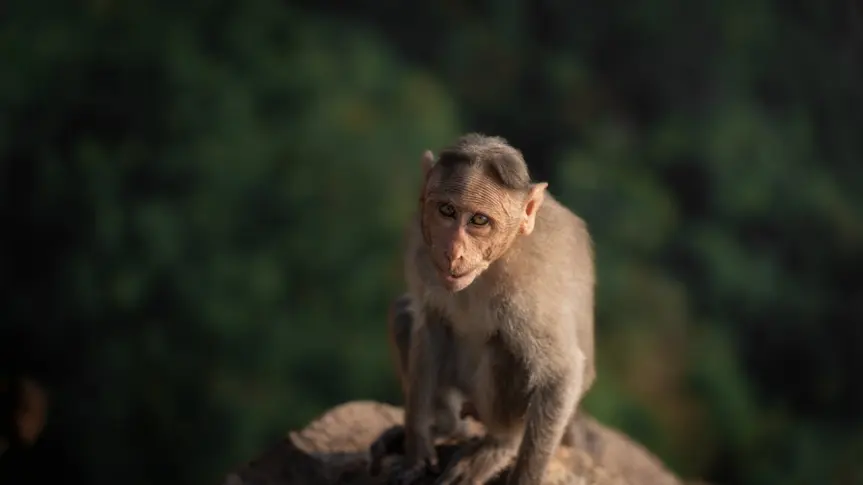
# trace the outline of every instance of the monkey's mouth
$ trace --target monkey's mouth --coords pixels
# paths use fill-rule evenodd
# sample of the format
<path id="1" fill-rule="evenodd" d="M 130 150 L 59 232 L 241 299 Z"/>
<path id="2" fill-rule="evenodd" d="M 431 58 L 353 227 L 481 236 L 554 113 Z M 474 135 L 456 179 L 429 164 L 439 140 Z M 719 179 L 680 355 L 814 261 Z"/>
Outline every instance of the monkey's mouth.
<path id="1" fill-rule="evenodd" d="M 482 265 L 476 265 L 467 269 L 462 269 L 456 273 L 448 267 L 449 265 L 435 259 L 432 259 L 433 266 L 437 273 L 440 281 L 449 291 L 458 291 L 465 288 L 470 285 L 477 276 L 481 273 L 484 268 Z"/>
<path id="2" fill-rule="evenodd" d="M 466 271 L 454 274 L 446 270 L 439 270 L 439 275 L 444 285 L 451 291 L 458 291 L 470 285 L 476 277 L 478 273 L 478 268 L 474 268 Z"/>
<path id="3" fill-rule="evenodd" d="M 464 271 L 458 272 L 454 272 L 435 262 L 434 266 L 441 278 L 449 280 L 457 280 L 474 273 L 476 268 L 470 269 Z"/>
<path id="4" fill-rule="evenodd" d="M 448 272 L 444 275 L 450 279 L 457 280 L 469 275 L 473 273 L 473 270 L 463 272 L 459 273 L 454 273 Z"/>
<path id="5" fill-rule="evenodd" d="M 442 275 L 445 281 L 449 283 L 454 283 L 465 278 L 471 274 L 471 272 L 467 272 L 459 275 L 445 274 Z"/>

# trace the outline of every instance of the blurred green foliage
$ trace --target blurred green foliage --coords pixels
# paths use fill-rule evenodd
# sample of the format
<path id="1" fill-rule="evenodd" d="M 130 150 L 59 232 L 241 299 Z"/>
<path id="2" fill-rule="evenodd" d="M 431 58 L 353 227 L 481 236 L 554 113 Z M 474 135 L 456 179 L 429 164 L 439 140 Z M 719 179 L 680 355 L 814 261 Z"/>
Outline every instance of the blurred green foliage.
<path id="1" fill-rule="evenodd" d="M 680 474 L 733 484 L 863 483 L 863 392 L 858 381 L 863 369 L 863 162 L 863 21 L 853 2 L 644 0 L 633 2 L 293 2 L 133 2 L 10 2 L 0 34 L 0 194 L 5 252 L 0 345 L 4 364 L 41 376 L 54 398 L 47 436 L 92 483 L 109 483 L 121 475 L 128 484 L 214 482 L 220 475 L 333 404 L 352 399 L 400 400 L 385 344 L 383 323 L 387 302 L 402 289 L 399 249 L 403 227 L 415 203 L 420 154 L 470 129 L 503 136 L 523 150 L 537 178 L 550 180 L 552 192 L 589 222 L 598 247 L 598 382 L 584 404 L 590 412 L 647 445 Z"/>

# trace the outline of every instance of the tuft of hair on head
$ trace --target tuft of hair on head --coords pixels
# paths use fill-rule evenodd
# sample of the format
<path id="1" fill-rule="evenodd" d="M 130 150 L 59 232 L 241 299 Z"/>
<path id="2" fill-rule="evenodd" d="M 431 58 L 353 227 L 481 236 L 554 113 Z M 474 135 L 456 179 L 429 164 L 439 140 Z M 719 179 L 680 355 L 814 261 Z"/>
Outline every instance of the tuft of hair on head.
<path id="1" fill-rule="evenodd" d="M 479 133 L 468 133 L 457 139 L 451 146 L 447 147 L 440 152 L 437 164 L 449 173 L 465 166 L 480 170 L 506 189 L 524 193 L 531 189 L 531 179 L 528 167 L 521 152 L 509 144 L 504 138 L 496 136 L 489 136 Z"/>

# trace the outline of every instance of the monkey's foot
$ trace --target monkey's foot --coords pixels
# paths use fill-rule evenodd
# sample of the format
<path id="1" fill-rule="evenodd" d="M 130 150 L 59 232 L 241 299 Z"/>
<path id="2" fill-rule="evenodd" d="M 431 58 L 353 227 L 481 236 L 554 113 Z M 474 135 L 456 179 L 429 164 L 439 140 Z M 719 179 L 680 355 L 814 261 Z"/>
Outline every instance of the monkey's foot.
<path id="1" fill-rule="evenodd" d="M 501 472 L 511 461 L 515 453 L 515 449 L 490 437 L 487 436 L 481 439 L 466 443 L 460 448 L 451 459 L 448 466 L 435 482 L 435 485 L 481 484 L 489 481 Z"/>
<path id="2" fill-rule="evenodd" d="M 400 467 L 394 471 L 387 482 L 387 485 L 411 485 L 424 481 L 427 477 L 437 473 L 436 465 L 430 464 L 426 462 L 420 462 L 419 464 Z"/>

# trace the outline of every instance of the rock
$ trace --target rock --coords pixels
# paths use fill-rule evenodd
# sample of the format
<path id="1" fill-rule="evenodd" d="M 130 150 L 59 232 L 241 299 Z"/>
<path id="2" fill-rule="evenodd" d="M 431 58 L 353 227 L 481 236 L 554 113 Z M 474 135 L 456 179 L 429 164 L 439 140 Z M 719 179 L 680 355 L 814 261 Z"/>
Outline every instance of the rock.
<path id="1" fill-rule="evenodd" d="M 387 477 L 401 458 L 397 456 L 387 457 L 380 476 L 370 476 L 367 470 L 370 444 L 384 431 L 403 422 L 403 409 L 394 406 L 370 401 L 353 401 L 334 407 L 300 431 L 290 433 L 281 443 L 226 477 L 221 485 L 385 485 Z M 658 458 L 620 432 L 607 427 L 587 416 L 579 418 L 580 432 L 578 442 L 572 447 L 561 447 L 557 452 L 546 474 L 544 485 L 683 485 L 682 481 L 669 471 Z M 445 464 L 460 443 L 443 442 L 437 446 L 441 463 Z M 472 421 L 471 428 L 474 437 L 482 434 L 482 425 Z M 504 484 L 505 472 L 494 483 Z"/>

